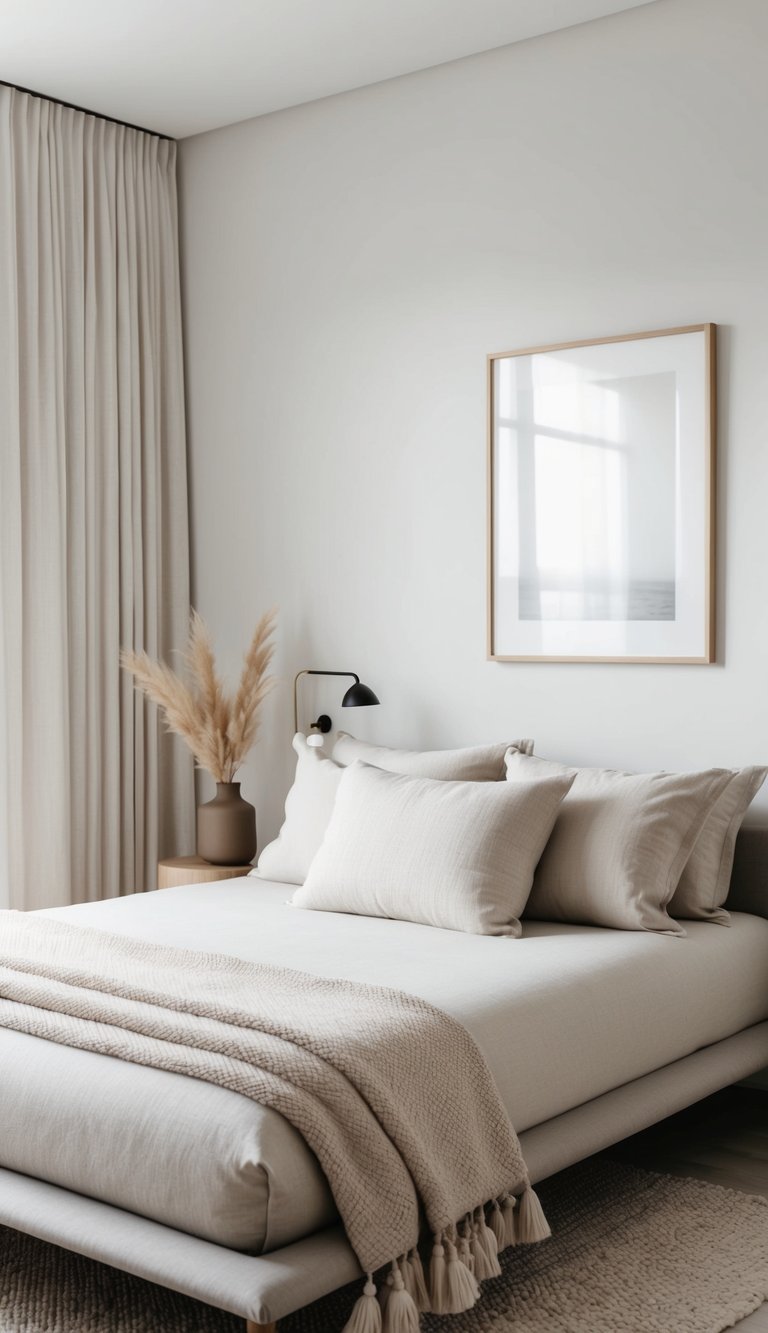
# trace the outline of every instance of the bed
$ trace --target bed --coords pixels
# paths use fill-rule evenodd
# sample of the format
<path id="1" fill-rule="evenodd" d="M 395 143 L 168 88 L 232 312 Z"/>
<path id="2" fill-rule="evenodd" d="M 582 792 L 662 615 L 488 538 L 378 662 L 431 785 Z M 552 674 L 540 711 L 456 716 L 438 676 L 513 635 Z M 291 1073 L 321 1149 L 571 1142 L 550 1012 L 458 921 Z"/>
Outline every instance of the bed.
<path id="1" fill-rule="evenodd" d="M 295 910 L 287 886 L 243 878 L 62 909 L 45 915 L 151 941 L 233 954 L 253 961 L 282 963 L 314 973 L 395 986 L 424 998 L 458 1018 L 471 1032 L 492 1070 L 535 1182 L 768 1064 L 768 829 L 741 830 L 728 906 L 734 911 L 731 929 L 689 921 L 687 938 L 527 921 L 522 941 L 445 931 L 404 922 Z M 339 1225 L 320 1167 L 296 1132 L 277 1114 L 227 1090 L 156 1069 L 146 1069 L 2 1029 L 0 1033 L 0 1222 L 224 1308 L 261 1329 L 359 1275 L 359 1267 Z M 31 1104 L 35 1109 L 35 1137 L 27 1135 Z"/>

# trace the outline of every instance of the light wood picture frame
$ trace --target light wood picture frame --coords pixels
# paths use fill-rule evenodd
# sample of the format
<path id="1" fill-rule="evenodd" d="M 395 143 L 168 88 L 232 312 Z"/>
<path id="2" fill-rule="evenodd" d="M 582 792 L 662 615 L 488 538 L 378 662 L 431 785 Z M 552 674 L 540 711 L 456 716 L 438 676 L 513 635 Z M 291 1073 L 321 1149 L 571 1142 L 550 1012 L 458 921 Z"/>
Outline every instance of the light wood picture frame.
<path id="1" fill-rule="evenodd" d="M 712 664 L 715 654 L 716 324 L 709 323 L 496 353 L 488 355 L 488 657 L 494 661 Z"/>

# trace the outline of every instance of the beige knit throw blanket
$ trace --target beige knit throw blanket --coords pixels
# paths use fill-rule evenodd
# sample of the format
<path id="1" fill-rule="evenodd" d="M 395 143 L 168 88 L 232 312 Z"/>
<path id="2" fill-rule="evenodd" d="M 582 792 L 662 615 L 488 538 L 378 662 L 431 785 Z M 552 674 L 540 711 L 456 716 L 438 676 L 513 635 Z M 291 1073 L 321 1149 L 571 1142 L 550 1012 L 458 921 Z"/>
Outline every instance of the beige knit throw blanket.
<path id="1" fill-rule="evenodd" d="M 347 1327 L 350 1333 L 369 1333 L 383 1326 L 385 1333 L 407 1333 L 418 1328 L 418 1308 L 451 1314 L 471 1307 L 479 1293 L 478 1282 L 499 1272 L 497 1250 L 510 1243 L 542 1239 L 550 1233 L 528 1178 L 519 1143 L 480 1050 L 461 1023 L 422 1000 L 396 990 L 349 981 L 324 979 L 290 969 L 120 937 L 31 914 L 2 911 L 0 915 L 0 1025 L 54 1042 L 185 1075 L 231 1089 L 279 1112 L 300 1132 L 325 1172 L 347 1235 L 369 1281 Z M 435 1239 L 427 1279 L 418 1256 L 421 1210 Z M 371 1274 L 386 1263 L 391 1267 L 377 1299 Z"/>

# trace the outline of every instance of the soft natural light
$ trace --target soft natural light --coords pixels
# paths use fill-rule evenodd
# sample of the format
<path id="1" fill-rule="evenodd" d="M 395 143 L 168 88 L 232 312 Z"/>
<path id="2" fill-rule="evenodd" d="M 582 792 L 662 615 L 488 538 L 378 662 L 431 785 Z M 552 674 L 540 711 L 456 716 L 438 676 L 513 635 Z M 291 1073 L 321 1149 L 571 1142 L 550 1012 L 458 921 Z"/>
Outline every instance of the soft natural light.
<path id="1" fill-rule="evenodd" d="M 554 613 L 582 614 L 584 601 L 598 589 L 610 589 L 611 599 L 621 595 L 617 588 L 626 587 L 625 461 L 619 450 L 561 440 L 537 434 L 535 438 L 535 529 L 536 571 L 544 618 Z"/>
<path id="2" fill-rule="evenodd" d="M 595 384 L 545 385 L 534 390 L 534 412 L 536 568 L 543 577 L 560 580 L 605 578 L 624 572 L 624 463 L 620 448 L 619 402 L 617 393 Z M 563 429 L 566 439 L 539 430 L 545 425 L 554 430 Z M 563 428 L 568 421 L 572 424 L 567 434 Z"/>
<path id="3" fill-rule="evenodd" d="M 537 427 L 553 431 L 565 431 L 571 439 L 576 435 L 583 438 L 591 438 L 603 443 L 619 443 L 619 395 L 605 384 L 586 381 L 575 375 L 568 381 L 562 383 L 548 376 L 545 383 L 537 384 L 534 371 L 534 420 Z"/>

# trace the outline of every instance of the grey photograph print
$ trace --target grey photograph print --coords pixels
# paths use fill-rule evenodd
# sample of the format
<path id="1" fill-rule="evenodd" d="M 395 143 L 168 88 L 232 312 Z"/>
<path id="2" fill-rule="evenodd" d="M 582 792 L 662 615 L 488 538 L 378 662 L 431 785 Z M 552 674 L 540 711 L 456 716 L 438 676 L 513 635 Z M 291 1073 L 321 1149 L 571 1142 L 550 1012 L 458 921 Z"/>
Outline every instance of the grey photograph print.
<path id="1" fill-rule="evenodd" d="M 500 660 L 540 660 L 710 662 L 714 657 L 713 576 L 715 325 L 704 325 L 491 355 L 489 361 L 489 657 Z"/>

